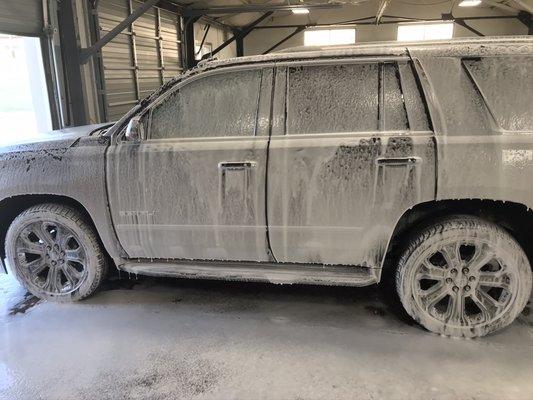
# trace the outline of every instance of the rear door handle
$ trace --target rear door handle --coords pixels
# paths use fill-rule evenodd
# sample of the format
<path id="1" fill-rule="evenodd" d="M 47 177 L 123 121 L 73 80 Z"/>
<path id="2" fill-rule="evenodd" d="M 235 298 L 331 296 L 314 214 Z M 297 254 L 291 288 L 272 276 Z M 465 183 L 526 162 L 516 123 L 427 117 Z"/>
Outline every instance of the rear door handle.
<path id="1" fill-rule="evenodd" d="M 376 159 L 376 163 L 378 166 L 383 165 L 397 166 L 412 165 L 418 164 L 422 162 L 422 159 L 419 157 L 392 157 L 388 158 L 378 158 Z"/>

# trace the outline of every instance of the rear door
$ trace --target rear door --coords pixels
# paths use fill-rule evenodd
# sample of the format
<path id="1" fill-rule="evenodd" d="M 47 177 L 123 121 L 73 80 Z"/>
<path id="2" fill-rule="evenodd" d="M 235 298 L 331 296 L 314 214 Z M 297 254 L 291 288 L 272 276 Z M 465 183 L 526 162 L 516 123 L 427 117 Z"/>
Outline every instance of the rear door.
<path id="1" fill-rule="evenodd" d="M 269 155 L 268 186 L 268 218 L 271 248 L 276 259 L 281 262 L 361 265 L 379 267 L 390 235 L 402 213 L 416 203 L 435 198 L 435 152 L 433 136 L 411 64 L 408 59 L 390 59 L 365 59 L 333 61 L 319 64 L 289 64 L 278 68 L 276 76 L 273 127 Z"/>
<path id="2" fill-rule="evenodd" d="M 170 93 L 161 97 L 144 118 L 149 137 L 140 144 L 122 141 L 110 149 L 108 156 L 109 189 L 113 219 L 122 245 L 131 258 L 146 258 L 269 261 L 266 236 L 265 201 L 265 182 L 272 71 L 267 69 L 231 70 L 225 69 L 191 77 Z"/>

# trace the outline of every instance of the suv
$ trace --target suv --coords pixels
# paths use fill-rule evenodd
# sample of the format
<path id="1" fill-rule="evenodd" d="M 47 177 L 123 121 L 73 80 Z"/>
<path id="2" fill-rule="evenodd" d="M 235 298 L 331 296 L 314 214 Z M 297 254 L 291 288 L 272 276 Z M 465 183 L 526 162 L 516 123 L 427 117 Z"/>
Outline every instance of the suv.
<path id="1" fill-rule="evenodd" d="M 163 86 L 112 126 L 82 127 L 57 132 L 38 143 L 27 143 L 2 149 L 0 156 L 0 240 L 5 243 L 5 256 L 15 276 L 37 297 L 62 301 L 80 300 L 92 294 L 101 283 L 111 262 L 120 270 L 147 275 L 291 283 L 360 286 L 389 281 L 408 314 L 430 331 L 450 336 L 479 337 L 512 323 L 530 299 L 533 214 L 533 39 L 514 37 L 417 44 L 377 44 L 302 50 L 204 63 Z"/>

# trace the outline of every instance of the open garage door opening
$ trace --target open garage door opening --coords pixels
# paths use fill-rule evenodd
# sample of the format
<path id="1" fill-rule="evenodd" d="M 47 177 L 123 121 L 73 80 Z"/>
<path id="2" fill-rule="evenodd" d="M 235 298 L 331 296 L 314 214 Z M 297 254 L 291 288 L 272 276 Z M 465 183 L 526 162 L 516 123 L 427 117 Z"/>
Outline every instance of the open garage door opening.
<path id="1" fill-rule="evenodd" d="M 40 42 L 39 38 L 0 34 L 0 93 L 4 94 L 0 98 L 0 144 L 5 144 L 16 141 L 17 142 L 37 136 L 52 129 L 50 109 L 47 91 Z"/>

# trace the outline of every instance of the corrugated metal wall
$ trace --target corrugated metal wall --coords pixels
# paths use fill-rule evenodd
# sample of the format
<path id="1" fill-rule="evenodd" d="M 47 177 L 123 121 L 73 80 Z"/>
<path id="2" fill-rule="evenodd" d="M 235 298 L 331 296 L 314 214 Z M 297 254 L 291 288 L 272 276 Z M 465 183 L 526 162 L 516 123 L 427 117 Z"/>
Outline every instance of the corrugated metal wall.
<path id="1" fill-rule="evenodd" d="M 4 33 L 9 34 L 25 36 L 39 36 L 43 34 L 43 21 L 42 0 L 0 0 L 0 33 Z"/>
<path id="2" fill-rule="evenodd" d="M 149 11 L 143 15 L 102 49 L 105 90 L 105 106 L 108 121 L 113 121 L 118 119 L 138 102 L 181 71 L 181 63 L 179 15 L 153 6 Z M 110 30 L 130 14 L 141 3 L 133 0 L 101 0 L 98 4 L 98 17 L 100 32 L 100 36 L 104 36 Z"/>

